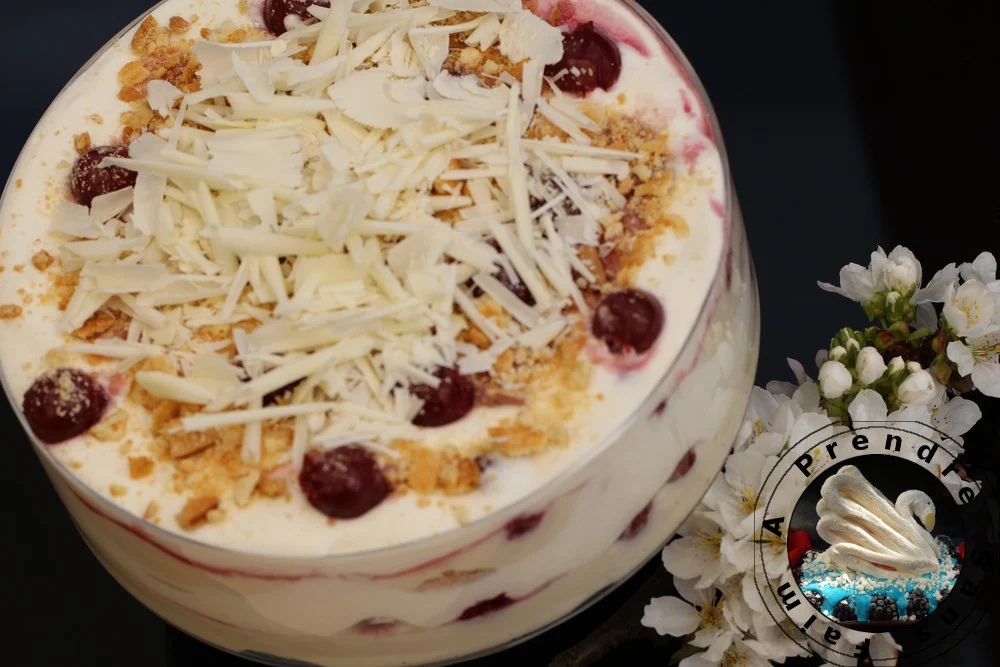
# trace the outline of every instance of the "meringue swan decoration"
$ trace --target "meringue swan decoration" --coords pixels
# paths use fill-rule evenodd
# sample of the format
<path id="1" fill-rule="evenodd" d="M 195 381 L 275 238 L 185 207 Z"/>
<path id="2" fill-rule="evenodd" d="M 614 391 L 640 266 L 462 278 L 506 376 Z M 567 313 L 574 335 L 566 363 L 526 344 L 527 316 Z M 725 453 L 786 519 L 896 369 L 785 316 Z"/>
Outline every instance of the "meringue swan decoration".
<path id="1" fill-rule="evenodd" d="M 928 531 L 934 529 L 935 505 L 927 493 L 917 490 L 905 491 L 899 495 L 894 505 L 853 466 L 845 466 L 823 483 L 821 497 L 816 507 L 819 518 L 817 533 L 832 546 L 819 555 L 819 559 L 833 566 L 862 572 L 879 577 L 894 576 L 910 576 L 934 571 L 939 568 L 938 556 L 940 547 Z"/>

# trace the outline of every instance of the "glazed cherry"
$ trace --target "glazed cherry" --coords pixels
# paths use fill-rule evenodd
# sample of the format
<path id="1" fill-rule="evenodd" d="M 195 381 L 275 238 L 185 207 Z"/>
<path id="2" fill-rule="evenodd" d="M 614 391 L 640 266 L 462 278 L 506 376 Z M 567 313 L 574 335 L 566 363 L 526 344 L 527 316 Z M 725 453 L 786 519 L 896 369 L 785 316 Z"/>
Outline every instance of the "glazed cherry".
<path id="1" fill-rule="evenodd" d="M 644 291 L 628 288 L 609 294 L 602 299 L 595 310 L 592 327 L 593 335 L 604 342 L 613 353 L 643 353 L 651 348 L 662 331 L 665 319 L 662 307 L 656 297 Z"/>
<path id="2" fill-rule="evenodd" d="M 305 455 L 299 477 L 300 486 L 311 505 L 327 516 L 340 519 L 352 519 L 365 514 L 383 501 L 393 489 L 372 454 L 366 449 L 357 445 L 348 445 L 323 452 L 311 450 Z"/>
<path id="3" fill-rule="evenodd" d="M 286 32 L 285 18 L 291 15 L 297 16 L 305 22 L 316 19 L 307 9 L 313 5 L 324 7 L 330 7 L 330 0 L 266 0 L 264 8 L 264 21 L 267 27 L 274 35 L 278 36 Z"/>
<path id="4" fill-rule="evenodd" d="M 557 64 L 546 66 L 546 74 L 556 78 L 556 85 L 563 91 L 578 95 L 585 95 L 598 88 L 609 90 L 619 79 L 622 68 L 621 54 L 618 48 L 612 41 L 597 30 L 591 21 L 580 25 L 572 31 L 564 34 L 564 56 Z"/>
<path id="5" fill-rule="evenodd" d="M 130 170 L 116 166 L 100 167 L 101 162 L 106 158 L 129 158 L 128 148 L 124 146 L 100 146 L 91 149 L 77 158 L 70 175 L 70 190 L 75 201 L 84 206 L 89 206 L 95 197 L 134 186 L 136 182 L 137 174 Z"/>
<path id="6" fill-rule="evenodd" d="M 66 368 L 60 368 L 48 372 L 37 378 L 25 394 L 23 401 L 23 411 L 31 429 L 41 441 L 51 444 L 61 442 L 82 434 L 99 422 L 109 401 L 108 393 L 92 376 L 82 371 Z"/>
<path id="7" fill-rule="evenodd" d="M 442 381 L 436 388 L 423 384 L 411 386 L 410 391 L 425 403 L 413 420 L 414 425 L 425 427 L 441 427 L 458 421 L 470 412 L 474 406 L 476 398 L 476 390 L 473 382 L 453 369 L 441 368 L 434 375 Z"/>

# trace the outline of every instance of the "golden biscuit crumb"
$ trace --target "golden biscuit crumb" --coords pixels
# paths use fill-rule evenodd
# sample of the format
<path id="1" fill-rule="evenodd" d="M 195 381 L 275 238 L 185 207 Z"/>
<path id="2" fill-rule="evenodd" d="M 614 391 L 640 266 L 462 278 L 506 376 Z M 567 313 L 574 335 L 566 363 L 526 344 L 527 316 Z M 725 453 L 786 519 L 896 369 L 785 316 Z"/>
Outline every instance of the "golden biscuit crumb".
<path id="1" fill-rule="evenodd" d="M 36 269 L 40 271 L 44 271 L 55 262 L 55 258 L 46 251 L 45 250 L 41 250 L 34 255 L 31 260 Z"/>
<path id="2" fill-rule="evenodd" d="M 91 428 L 90 434 L 101 442 L 119 441 L 126 435 L 128 422 L 128 415 L 124 410 L 118 409 L 113 412 L 100 422 Z"/>
<path id="3" fill-rule="evenodd" d="M 159 510 L 159 506 L 157 502 L 153 499 L 147 506 L 143 514 L 143 519 L 148 520 L 152 520 L 157 514 Z"/>
<path id="4" fill-rule="evenodd" d="M 176 520 L 183 530 L 192 530 L 207 520 L 207 515 L 213 510 L 219 507 L 220 501 L 218 497 L 206 495 L 207 496 L 199 496 L 188 500 L 183 509 L 176 515 Z"/>
<path id="5" fill-rule="evenodd" d="M 22 314 L 23 310 L 21 306 L 14 304 L 5 304 L 0 306 L 0 319 L 14 319 L 20 317 Z"/>
<path id="6" fill-rule="evenodd" d="M 182 33 L 186 31 L 190 28 L 190 22 L 179 16 L 174 16 L 169 19 L 168 23 L 168 27 L 171 32 L 178 33 Z"/>
<path id="7" fill-rule="evenodd" d="M 148 476 L 152 473 L 154 466 L 154 461 L 150 458 L 143 455 L 138 457 L 129 457 L 128 462 L 130 479 L 137 480 Z"/>
<path id="8" fill-rule="evenodd" d="M 109 488 L 110 495 L 116 498 L 121 497 L 127 494 L 128 490 L 125 486 L 118 484 L 111 484 Z"/>
<path id="9" fill-rule="evenodd" d="M 78 154 L 82 155 L 91 149 L 91 138 L 88 131 L 73 136 L 73 142 L 74 148 Z"/>

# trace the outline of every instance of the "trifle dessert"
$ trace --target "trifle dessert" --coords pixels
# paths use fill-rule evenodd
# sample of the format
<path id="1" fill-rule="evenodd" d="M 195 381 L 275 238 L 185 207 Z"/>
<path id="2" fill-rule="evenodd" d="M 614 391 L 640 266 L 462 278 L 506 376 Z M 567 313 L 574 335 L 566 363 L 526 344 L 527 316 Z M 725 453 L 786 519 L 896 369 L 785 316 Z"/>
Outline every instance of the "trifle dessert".
<path id="1" fill-rule="evenodd" d="M 817 504 L 817 533 L 830 545 L 825 550 L 808 552 L 795 574 L 805 597 L 827 616 L 849 626 L 863 627 L 869 623 L 895 624 L 921 621 L 933 612 L 953 587 L 960 571 L 961 553 L 947 536 L 931 534 L 935 523 L 935 505 L 927 494 L 917 489 L 905 491 L 892 503 L 853 466 L 847 465 L 823 483 L 821 500 Z"/>
<path id="2" fill-rule="evenodd" d="M 7 185 L 0 229 L 0 325 L 5 386 L 36 443 L 48 472 L 95 553 L 130 591 L 169 621 L 221 646 L 258 657 L 335 664 L 390 664 L 455 658 L 490 648 L 553 622 L 642 563 L 689 511 L 717 471 L 743 409 L 755 361 L 756 312 L 746 250 L 717 136 L 704 98 L 679 57 L 641 14 L 619 2 L 420 1 L 168 0 L 120 36 L 66 89 L 37 127 Z M 518 618 L 500 612 L 517 602 Z"/>

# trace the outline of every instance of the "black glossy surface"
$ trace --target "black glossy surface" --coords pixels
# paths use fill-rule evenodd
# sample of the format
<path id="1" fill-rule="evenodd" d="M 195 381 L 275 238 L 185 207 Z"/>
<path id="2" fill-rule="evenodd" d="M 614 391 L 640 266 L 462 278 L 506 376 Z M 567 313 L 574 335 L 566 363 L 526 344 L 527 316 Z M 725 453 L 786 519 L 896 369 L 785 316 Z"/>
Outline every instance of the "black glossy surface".
<path id="1" fill-rule="evenodd" d="M 784 357 L 809 361 L 841 324 L 860 323 L 861 312 L 846 301 L 815 289 L 816 279 L 834 280 L 840 265 L 852 260 L 863 264 L 876 243 L 910 245 L 929 273 L 949 261 L 971 260 L 980 249 L 1000 251 L 996 159 L 996 107 L 989 102 L 997 81 L 994 3 L 986 0 L 891 2 L 777 0 L 765 3 L 728 1 L 650 2 L 646 6 L 671 31 L 699 72 L 719 113 L 755 258 L 763 307 L 763 343 L 759 380 L 789 379 Z M 6 532 L 0 562 L 5 573 L 4 602 L 15 616 L 5 624 L 6 652 L 29 655 L 18 664 L 182 666 L 244 664 L 169 629 L 122 590 L 87 551 L 57 499 L 7 406 L 0 407 L 6 456 L 0 469 L 0 517 Z M 1 163 L 8 170 L 37 119 L 61 87 L 98 47 L 145 8 L 148 0 L 108 0 L 98 3 L 53 0 L 43 3 L 11 3 L 8 9 L 7 53 L 22 63 L 3 70 L 4 120 Z M 618 591 L 580 617 L 508 653 L 473 663 L 478 667 L 509 665 L 665 665 L 678 645 L 638 626 L 642 603 L 652 595 L 668 594 L 669 581 L 655 561 Z M 976 430 L 973 457 L 995 470 L 1000 432 L 995 405 Z M 993 664 L 989 627 L 969 640 L 956 658 L 970 665 Z M 596 631 L 603 639 L 584 639 Z"/>

